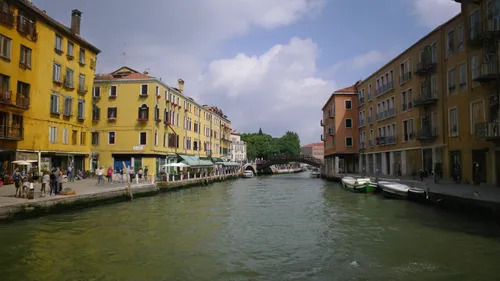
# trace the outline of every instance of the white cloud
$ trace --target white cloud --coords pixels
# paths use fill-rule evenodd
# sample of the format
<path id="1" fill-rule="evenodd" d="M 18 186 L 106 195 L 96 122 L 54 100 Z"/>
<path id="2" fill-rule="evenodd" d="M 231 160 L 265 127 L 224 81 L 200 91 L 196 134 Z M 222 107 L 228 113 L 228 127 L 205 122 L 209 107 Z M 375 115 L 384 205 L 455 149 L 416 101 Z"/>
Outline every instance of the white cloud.
<path id="1" fill-rule="evenodd" d="M 421 25 L 426 26 L 424 27 L 434 28 L 445 22 L 453 17 L 459 13 L 461 9 L 461 4 L 450 0 L 413 0 L 413 5 L 415 9 L 415 13 Z"/>
<path id="2" fill-rule="evenodd" d="M 320 140 L 321 128 L 319 124 L 322 106 L 332 91 L 337 87 L 333 81 L 327 81 L 317 77 L 316 61 L 318 57 L 318 47 L 311 39 L 292 38 L 287 44 L 281 44 L 273 46 L 265 53 L 259 56 L 249 56 L 240 53 L 233 58 L 217 60 L 210 63 L 207 71 L 200 79 L 199 86 L 203 88 L 207 94 L 202 101 L 210 101 L 220 105 L 233 121 L 233 126 L 242 131 L 255 132 L 261 127 L 266 132 L 270 132 L 278 136 L 290 129 L 298 132 L 303 143 L 316 141 Z"/>

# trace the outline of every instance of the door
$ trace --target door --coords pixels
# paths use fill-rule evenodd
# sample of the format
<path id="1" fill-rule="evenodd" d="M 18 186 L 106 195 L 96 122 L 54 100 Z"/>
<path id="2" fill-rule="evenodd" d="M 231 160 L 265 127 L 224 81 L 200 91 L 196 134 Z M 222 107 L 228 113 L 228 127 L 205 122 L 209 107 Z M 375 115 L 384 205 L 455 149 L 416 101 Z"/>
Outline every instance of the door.
<path id="1" fill-rule="evenodd" d="M 427 175 L 432 172 L 433 168 L 433 164 L 432 149 L 423 149 L 423 169 L 426 175 Z"/>
<path id="2" fill-rule="evenodd" d="M 390 166 L 391 168 L 390 153 L 388 152 L 386 152 L 382 154 L 385 154 L 386 162 L 386 171 L 388 175 L 392 174 L 389 172 L 391 171 Z"/>
<path id="3" fill-rule="evenodd" d="M 486 150 L 472 150 L 472 169 L 473 181 L 475 182 L 477 177 L 479 177 L 478 179 L 480 183 L 485 183 L 487 178 L 486 168 L 486 161 L 487 157 L 486 154 Z"/>
<path id="4" fill-rule="evenodd" d="M 123 162 L 124 162 L 127 167 L 131 166 L 131 159 L 129 158 L 114 158 L 114 169 L 123 169 L 122 161 Z"/>

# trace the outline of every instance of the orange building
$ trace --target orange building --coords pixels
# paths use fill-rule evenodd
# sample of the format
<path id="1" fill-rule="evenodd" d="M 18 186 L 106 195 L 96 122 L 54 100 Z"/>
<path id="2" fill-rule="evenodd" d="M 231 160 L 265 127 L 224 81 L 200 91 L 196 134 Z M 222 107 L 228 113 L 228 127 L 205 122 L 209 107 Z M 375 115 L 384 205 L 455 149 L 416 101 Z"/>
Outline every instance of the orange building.
<path id="1" fill-rule="evenodd" d="M 358 150 L 357 137 L 358 133 L 357 126 L 357 89 L 357 82 L 356 84 L 346 88 L 335 91 L 328 100 L 322 109 L 323 113 L 323 118 L 320 122 L 324 129 L 320 140 L 324 141 L 324 164 L 322 174 L 328 176 L 332 176 L 341 172 L 353 173 L 358 172 Z"/>
<path id="2" fill-rule="evenodd" d="M 324 144 L 323 142 L 319 142 L 317 143 L 312 143 L 301 147 L 301 153 L 308 156 L 313 157 L 317 159 L 323 160 L 324 158 Z"/>

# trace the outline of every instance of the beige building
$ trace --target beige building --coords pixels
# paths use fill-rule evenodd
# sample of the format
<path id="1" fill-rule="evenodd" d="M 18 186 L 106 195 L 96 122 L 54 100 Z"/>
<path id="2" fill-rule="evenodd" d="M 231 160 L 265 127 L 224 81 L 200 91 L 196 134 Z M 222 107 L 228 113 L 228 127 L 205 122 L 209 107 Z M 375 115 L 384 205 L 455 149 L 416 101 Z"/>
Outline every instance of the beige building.
<path id="1" fill-rule="evenodd" d="M 320 143 L 312 143 L 301 147 L 301 153 L 304 155 L 310 156 L 318 159 L 323 160 L 324 156 L 324 143 L 322 142 L 318 142 Z"/>

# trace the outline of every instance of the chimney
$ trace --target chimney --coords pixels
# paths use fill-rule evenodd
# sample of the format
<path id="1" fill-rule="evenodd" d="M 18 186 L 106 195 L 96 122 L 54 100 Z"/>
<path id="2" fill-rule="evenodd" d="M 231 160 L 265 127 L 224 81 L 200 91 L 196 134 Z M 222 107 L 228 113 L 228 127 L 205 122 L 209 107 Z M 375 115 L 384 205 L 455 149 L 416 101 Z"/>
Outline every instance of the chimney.
<path id="1" fill-rule="evenodd" d="M 184 81 L 185 80 L 179 79 L 178 80 L 178 88 L 181 93 L 183 93 Z"/>
<path id="2" fill-rule="evenodd" d="M 144 71 L 143 73 L 144 75 L 148 75 L 150 73 L 148 71 Z"/>
<path id="3" fill-rule="evenodd" d="M 71 32 L 77 35 L 81 34 L 80 33 L 81 19 L 81 14 L 82 14 L 79 10 L 75 9 L 73 11 L 72 9 L 71 20 Z"/>

